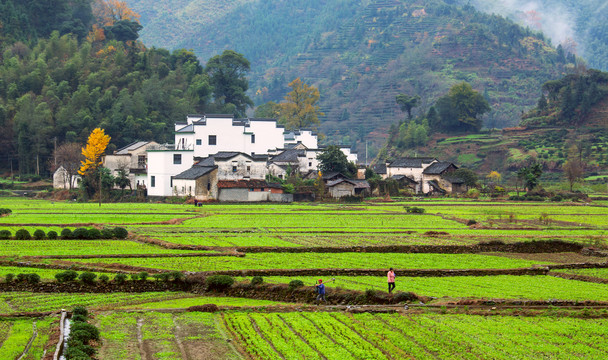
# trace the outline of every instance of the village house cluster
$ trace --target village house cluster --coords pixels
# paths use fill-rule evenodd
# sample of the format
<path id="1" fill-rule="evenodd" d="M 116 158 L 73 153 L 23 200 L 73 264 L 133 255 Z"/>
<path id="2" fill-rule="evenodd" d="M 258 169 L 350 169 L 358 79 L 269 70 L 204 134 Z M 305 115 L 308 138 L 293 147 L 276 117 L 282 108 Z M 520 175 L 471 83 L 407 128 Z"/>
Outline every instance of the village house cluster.
<path id="1" fill-rule="evenodd" d="M 260 119 L 256 118 L 238 119 L 230 115 L 188 115 L 184 121 L 176 122 L 174 130 L 174 143 L 170 144 L 142 141 L 130 144 L 104 157 L 104 164 L 115 176 L 121 168 L 128 174 L 132 189 L 145 189 L 148 196 L 191 196 L 201 201 L 209 200 L 230 201 L 266 201 L 289 202 L 294 200 L 294 194 L 285 194 L 281 185 L 267 182 L 267 174 L 283 180 L 292 172 L 298 172 L 305 179 L 317 179 L 319 164 L 317 157 L 324 149 L 318 146 L 317 134 L 311 129 L 288 131 L 274 119 Z M 453 164 L 441 162 L 433 158 L 402 158 L 375 168 L 384 180 L 390 178 L 398 181 L 401 187 L 408 188 L 417 193 L 448 193 L 461 190 L 462 182 L 445 175 L 458 168 Z M 358 179 L 349 179 L 342 174 L 321 174 L 329 193 L 333 197 L 358 195 L 371 189 L 361 172 Z M 55 188 L 67 187 L 61 168 L 55 174 Z M 350 162 L 357 163 L 357 155 L 347 146 L 339 146 Z"/>

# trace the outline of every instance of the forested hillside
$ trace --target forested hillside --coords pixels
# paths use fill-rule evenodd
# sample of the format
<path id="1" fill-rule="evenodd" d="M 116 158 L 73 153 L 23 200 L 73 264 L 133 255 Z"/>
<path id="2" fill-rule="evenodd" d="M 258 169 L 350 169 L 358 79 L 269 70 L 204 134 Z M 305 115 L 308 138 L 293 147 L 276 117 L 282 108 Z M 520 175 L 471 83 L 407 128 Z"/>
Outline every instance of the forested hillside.
<path id="1" fill-rule="evenodd" d="M 192 28 L 179 39 L 168 37 L 171 46 L 190 48 L 203 60 L 228 48 L 243 53 L 251 62 L 250 93 L 257 104 L 281 100 L 287 91 L 287 84 L 297 77 L 319 88 L 321 109 L 325 114 L 321 119 L 321 128 L 329 141 L 353 144 L 361 152 L 370 140 L 372 155 L 384 142 L 389 126 L 406 117 L 394 100 L 399 93 L 421 96 L 421 103 L 413 113 L 424 112 L 455 83 L 466 81 L 490 101 L 491 111 L 483 118 L 487 127 L 513 126 L 519 122 L 520 114 L 534 105 L 541 85 L 548 80 L 559 78 L 568 71 L 567 64 L 572 58 L 548 45 L 544 36 L 523 28 L 504 18 L 480 13 L 470 6 L 458 7 L 439 0 L 423 1 L 399 0 L 352 0 L 295 2 L 294 1 L 232 1 L 212 13 L 211 20 L 187 23 Z M 164 44 L 162 40 L 163 29 L 152 27 L 162 14 L 169 14 L 166 3 L 161 13 L 161 5 L 147 6 L 149 23 L 143 20 L 145 38 Z M 143 13 L 144 2 L 129 0 L 136 9 Z M 212 5 L 218 2 L 188 2 L 191 7 L 203 4 Z M 172 31 L 170 17 L 165 17 L 165 28 Z M 203 12 L 201 16 L 207 18 L 209 14 Z M 189 36 L 194 30 L 197 36 Z"/>
<path id="2" fill-rule="evenodd" d="M 139 26 L 136 15 L 120 1 L 106 0 L 56 1 L 57 8 L 44 7 L 50 2 L 43 0 L 34 0 L 26 2 L 3 0 L 0 4 L 5 12 L 0 12 L 2 18 L 0 52 L 0 169 L 13 170 L 21 174 L 48 174 L 54 166 L 52 153 L 57 146 L 72 142 L 82 147 L 93 128 L 102 127 L 112 139 L 109 151 L 138 140 L 172 141 L 174 122 L 193 112 L 237 112 L 250 100 L 242 94 L 248 85 L 239 78 L 222 78 L 221 82 L 230 88 L 220 93 L 219 79 L 213 73 L 225 66 L 226 57 L 219 56 L 213 59 L 214 66 L 203 67 L 193 53 L 183 50 L 170 51 L 163 49 L 147 48 L 137 41 Z M 229 60 L 233 66 L 240 67 L 239 74 L 246 73 L 249 63 L 238 54 Z M 80 26 L 70 27 L 74 22 L 86 27 L 83 32 Z M 47 13 L 55 17 L 56 22 L 46 17 Z"/>

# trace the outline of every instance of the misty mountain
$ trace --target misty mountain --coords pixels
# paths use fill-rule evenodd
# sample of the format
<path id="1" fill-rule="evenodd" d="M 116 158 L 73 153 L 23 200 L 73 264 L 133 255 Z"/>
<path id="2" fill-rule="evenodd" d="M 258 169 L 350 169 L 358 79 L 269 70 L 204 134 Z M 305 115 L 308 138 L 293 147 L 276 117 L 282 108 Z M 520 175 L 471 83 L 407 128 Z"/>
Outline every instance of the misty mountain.
<path id="1" fill-rule="evenodd" d="M 425 111 L 456 82 L 467 81 L 490 101 L 493 110 L 484 119 L 486 127 L 500 127 L 516 125 L 522 112 L 534 106 L 542 84 L 567 72 L 572 60 L 552 47 L 544 35 L 522 27 L 500 16 L 489 15 L 478 11 L 472 6 L 457 6 L 440 0 L 422 1 L 388 0 L 280 1 L 196 1 L 178 0 L 171 3 L 128 0 L 129 4 L 142 15 L 142 40 L 148 45 L 193 49 L 200 59 L 207 59 L 225 49 L 233 49 L 244 54 L 251 62 L 250 95 L 258 105 L 268 101 L 280 101 L 287 91 L 287 84 L 297 77 L 319 88 L 323 113 L 321 129 L 330 141 L 352 144 L 361 152 L 368 141 L 371 145 L 371 157 L 384 142 L 389 126 L 406 117 L 394 101 L 398 93 L 421 96 L 423 102 L 413 113 Z"/>

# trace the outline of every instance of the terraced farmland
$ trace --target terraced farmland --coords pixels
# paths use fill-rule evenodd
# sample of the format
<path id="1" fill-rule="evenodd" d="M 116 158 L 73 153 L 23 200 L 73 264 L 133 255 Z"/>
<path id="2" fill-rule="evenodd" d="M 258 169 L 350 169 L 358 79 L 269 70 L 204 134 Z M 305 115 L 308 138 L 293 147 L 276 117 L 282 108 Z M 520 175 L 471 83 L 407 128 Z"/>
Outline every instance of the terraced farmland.
<path id="1" fill-rule="evenodd" d="M 0 331 L 0 358 L 42 359 L 42 353 L 55 351 L 59 311 L 81 305 L 91 310 L 102 337 L 96 348 L 98 359 L 537 359 L 607 358 L 608 350 L 604 344 L 608 303 L 607 269 L 608 211 L 607 204 L 528 203 L 457 200 L 345 204 L 207 204 L 202 207 L 162 204 L 87 204 L 8 198 L 0 198 L 0 207 L 12 209 L 12 215 L 0 218 L 0 230 L 57 231 L 79 227 L 96 228 L 123 226 L 130 232 L 127 239 L 82 239 L 0 240 Z M 89 270 L 99 276 L 90 280 L 83 278 L 56 283 L 55 275 L 73 269 L 80 275 Z M 313 285 L 319 278 L 327 282 L 327 304 L 316 305 Z M 235 284 L 215 288 L 205 279 L 218 274 L 234 276 Z M 386 270 L 392 266 L 397 272 L 397 293 L 386 293 Z M 406 205 L 425 208 L 425 215 L 407 214 Z M 288 285 L 299 279 L 305 286 Z"/>

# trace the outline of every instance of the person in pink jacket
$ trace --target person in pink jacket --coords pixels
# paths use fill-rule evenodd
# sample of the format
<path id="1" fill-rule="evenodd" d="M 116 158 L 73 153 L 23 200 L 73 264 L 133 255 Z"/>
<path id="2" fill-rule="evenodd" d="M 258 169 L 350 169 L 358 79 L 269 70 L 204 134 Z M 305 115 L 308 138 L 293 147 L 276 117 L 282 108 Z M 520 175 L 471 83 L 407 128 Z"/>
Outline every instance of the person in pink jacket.
<path id="1" fill-rule="evenodd" d="M 395 278 L 396 276 L 394 271 L 391 267 L 387 274 L 388 288 L 388 292 L 391 293 L 393 289 L 394 291 L 395 285 Z"/>

